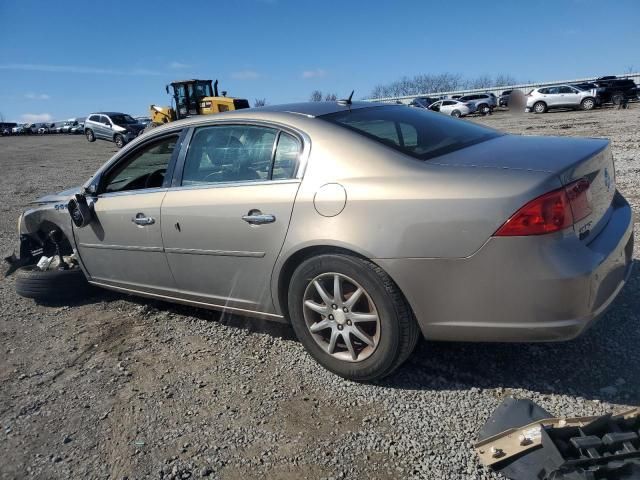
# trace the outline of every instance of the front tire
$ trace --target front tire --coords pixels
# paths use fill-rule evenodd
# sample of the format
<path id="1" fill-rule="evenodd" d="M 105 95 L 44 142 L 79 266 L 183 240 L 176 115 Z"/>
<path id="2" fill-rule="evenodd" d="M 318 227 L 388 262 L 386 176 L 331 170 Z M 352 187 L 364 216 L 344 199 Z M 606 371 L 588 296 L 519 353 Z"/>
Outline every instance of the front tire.
<path id="1" fill-rule="evenodd" d="M 461 112 L 457 110 L 453 110 L 455 111 L 452 111 L 451 115 L 457 118 L 461 117 Z"/>
<path id="2" fill-rule="evenodd" d="M 96 140 L 93 131 L 89 129 L 85 130 L 85 135 L 88 142 L 93 142 Z"/>
<path id="3" fill-rule="evenodd" d="M 596 107 L 595 106 L 595 100 L 592 98 L 586 98 L 582 100 L 581 105 L 582 110 L 591 110 Z"/>
<path id="4" fill-rule="evenodd" d="M 34 266 L 20 267 L 16 272 L 15 289 L 17 294 L 23 297 L 31 298 L 37 301 L 49 303 L 56 302 L 65 302 L 85 296 L 90 292 L 90 287 L 81 269 L 77 267 L 66 270 L 55 270 L 41 271 Z"/>
<path id="5" fill-rule="evenodd" d="M 123 148 L 126 142 L 125 141 L 123 136 L 119 134 L 116 134 L 114 137 L 114 142 L 117 148 L 119 149 Z"/>
<path id="6" fill-rule="evenodd" d="M 380 267 L 367 260 L 348 255 L 327 254 L 310 258 L 302 263 L 295 271 L 290 282 L 288 305 L 292 325 L 298 338 L 308 352 L 322 366 L 341 377 L 356 381 L 371 381 L 389 375 L 410 356 L 418 340 L 419 330 L 408 304 L 395 284 Z"/>
<path id="7" fill-rule="evenodd" d="M 547 111 L 547 105 L 543 102 L 536 102 L 533 107 L 534 112 L 539 114 L 544 113 Z"/>

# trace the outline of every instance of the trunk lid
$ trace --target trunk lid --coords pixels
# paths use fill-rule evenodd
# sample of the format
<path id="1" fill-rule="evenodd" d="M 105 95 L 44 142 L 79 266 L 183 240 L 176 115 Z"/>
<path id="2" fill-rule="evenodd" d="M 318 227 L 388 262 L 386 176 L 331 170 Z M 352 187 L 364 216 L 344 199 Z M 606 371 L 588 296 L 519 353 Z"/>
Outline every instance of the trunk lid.
<path id="1" fill-rule="evenodd" d="M 438 164 L 450 166 L 507 169 L 512 169 L 536 172 L 546 172 L 557 177 L 564 187 L 585 177 L 590 183 L 587 196 L 591 206 L 591 213 L 575 223 L 574 228 L 581 240 L 587 242 L 594 238 L 607 222 L 616 188 L 613 158 L 608 140 L 604 139 L 561 137 L 544 137 L 509 135 L 505 135 L 429 160 L 429 164 Z"/>

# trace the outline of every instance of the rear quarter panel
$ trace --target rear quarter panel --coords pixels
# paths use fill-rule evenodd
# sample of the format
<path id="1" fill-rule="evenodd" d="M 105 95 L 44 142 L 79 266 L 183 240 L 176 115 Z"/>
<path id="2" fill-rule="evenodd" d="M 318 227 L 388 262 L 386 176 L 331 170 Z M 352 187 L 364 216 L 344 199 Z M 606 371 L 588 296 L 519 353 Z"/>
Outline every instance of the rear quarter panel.
<path id="1" fill-rule="evenodd" d="M 508 217 L 530 199 L 560 186 L 559 179 L 544 172 L 473 166 L 440 165 L 433 161 L 416 160 L 361 136 L 331 125 L 313 132 L 307 131 L 314 142 L 303 180 L 295 202 L 289 230 L 274 272 L 275 286 L 285 260 L 302 248 L 323 245 L 346 248 L 372 259 L 383 258 L 460 258 L 469 256 L 479 249 Z M 338 215 L 327 217 L 319 214 L 314 205 L 314 198 L 320 187 L 329 183 L 339 183 L 346 191 L 346 205 Z M 472 149 L 464 149 L 449 155 L 464 156 L 472 154 Z"/>

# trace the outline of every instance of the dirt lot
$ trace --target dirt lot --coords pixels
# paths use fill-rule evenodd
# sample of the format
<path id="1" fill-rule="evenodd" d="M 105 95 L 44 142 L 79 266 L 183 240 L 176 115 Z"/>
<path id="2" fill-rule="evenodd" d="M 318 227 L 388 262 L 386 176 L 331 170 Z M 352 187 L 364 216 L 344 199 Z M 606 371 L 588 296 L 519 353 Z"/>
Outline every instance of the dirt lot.
<path id="1" fill-rule="evenodd" d="M 215 478 L 219 479 L 370 478 L 496 478 L 478 464 L 470 448 L 482 423 L 506 395 L 529 397 L 557 415 L 586 415 L 603 413 L 640 402 L 640 271 L 639 267 L 610 312 L 587 334 L 569 343 L 526 345 L 421 343 L 413 356 L 395 375 L 376 385 L 362 385 L 344 381 L 318 367 L 304 352 L 288 327 L 103 292 L 72 306 L 41 306 L 15 295 L 12 277 L 0 281 L 0 478 Z M 110 143 L 88 143 L 80 136 L 49 136 L 41 137 L 0 138 L 0 253 L 14 249 L 16 220 L 25 203 L 41 195 L 79 184 L 116 151 Z M 579 135 L 611 138 L 617 165 L 617 185 L 640 213 L 640 104 L 625 111 L 607 110 L 512 116 L 504 111 L 476 121 L 515 133 L 550 135 Z"/>

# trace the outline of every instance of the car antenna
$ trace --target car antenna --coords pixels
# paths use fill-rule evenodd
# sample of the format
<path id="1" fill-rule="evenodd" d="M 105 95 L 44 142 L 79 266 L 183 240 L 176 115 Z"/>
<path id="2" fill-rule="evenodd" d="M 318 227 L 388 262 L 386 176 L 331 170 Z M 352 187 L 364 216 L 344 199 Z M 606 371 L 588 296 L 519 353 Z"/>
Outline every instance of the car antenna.
<path id="1" fill-rule="evenodd" d="M 352 105 L 352 98 L 354 94 L 354 90 L 353 89 L 350 95 L 347 99 L 339 99 L 337 103 L 342 106 L 345 106 Z"/>

